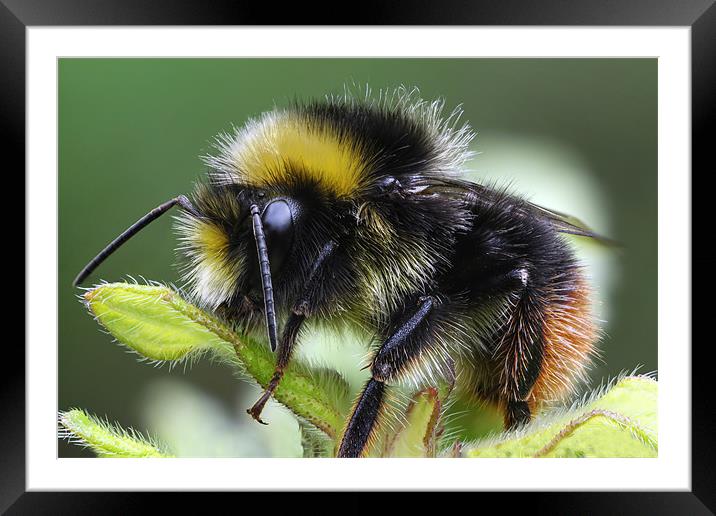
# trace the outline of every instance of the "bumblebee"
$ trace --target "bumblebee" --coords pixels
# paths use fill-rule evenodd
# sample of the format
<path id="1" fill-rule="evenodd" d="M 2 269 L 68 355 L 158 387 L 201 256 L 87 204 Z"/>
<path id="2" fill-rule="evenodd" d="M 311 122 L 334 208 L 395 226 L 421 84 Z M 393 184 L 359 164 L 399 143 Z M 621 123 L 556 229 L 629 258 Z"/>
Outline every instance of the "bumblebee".
<path id="1" fill-rule="evenodd" d="M 355 401 L 337 448 L 338 457 L 358 457 L 367 454 L 383 418 L 389 386 L 403 382 L 418 386 L 444 380 L 457 383 L 479 400 L 500 407 L 507 430 L 526 424 L 544 403 L 567 396 L 582 377 L 595 351 L 599 332 L 592 314 L 590 289 L 581 266 L 563 233 L 600 238 L 576 219 L 529 202 L 505 190 L 468 181 L 463 177 L 473 133 L 469 125 L 460 123 L 460 108 L 444 117 L 444 101 L 424 102 L 412 91 L 401 88 L 377 96 L 329 96 L 318 101 L 298 102 L 265 113 L 230 134 L 218 135 L 213 153 L 204 157 L 209 175 L 197 184 L 191 197 L 180 196 L 155 208 L 117 238 L 84 268 L 74 282 L 81 283 L 101 262 L 129 238 L 173 206 L 180 207 L 177 224 L 184 278 L 192 295 L 201 305 L 248 332 L 267 334 L 270 348 L 277 352 L 275 372 L 264 393 L 247 412 L 260 423 L 262 409 L 278 385 L 307 324 L 313 321 L 364 329 L 377 340 L 370 364 L 371 377 Z"/>

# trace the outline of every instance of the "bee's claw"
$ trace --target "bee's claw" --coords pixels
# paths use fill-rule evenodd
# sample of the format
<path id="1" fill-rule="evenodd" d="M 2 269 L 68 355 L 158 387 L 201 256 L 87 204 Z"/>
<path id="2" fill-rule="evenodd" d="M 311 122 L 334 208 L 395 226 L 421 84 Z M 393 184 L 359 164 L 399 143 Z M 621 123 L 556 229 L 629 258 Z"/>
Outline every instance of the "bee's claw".
<path id="1" fill-rule="evenodd" d="M 260 416 L 274 389 L 275 388 L 270 385 L 268 389 L 264 391 L 261 397 L 257 401 L 251 408 L 247 409 L 247 413 L 253 417 L 251 418 L 264 425 L 268 424 L 262 420 Z"/>
<path id="2" fill-rule="evenodd" d="M 247 413 L 252 416 L 252 418 L 261 424 L 266 425 L 268 424 L 260 418 L 260 416 L 266 404 L 277 387 L 283 373 L 282 369 L 277 369 L 267 387 L 261 396 L 251 408 L 247 409 Z"/>
<path id="3" fill-rule="evenodd" d="M 261 409 L 257 410 L 253 407 L 248 409 L 246 411 L 254 420 L 263 425 L 267 425 L 269 424 L 264 421 L 260 418 Z"/>

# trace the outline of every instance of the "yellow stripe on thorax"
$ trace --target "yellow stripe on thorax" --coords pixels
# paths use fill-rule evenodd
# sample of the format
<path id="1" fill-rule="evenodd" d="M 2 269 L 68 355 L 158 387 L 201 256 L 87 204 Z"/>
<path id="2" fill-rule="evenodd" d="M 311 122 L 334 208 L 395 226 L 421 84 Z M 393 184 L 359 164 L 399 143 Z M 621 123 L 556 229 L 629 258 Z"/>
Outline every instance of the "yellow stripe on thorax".
<path id="1" fill-rule="evenodd" d="M 291 166 L 298 167 L 311 179 L 318 181 L 325 188 L 340 196 L 347 196 L 354 192 L 358 187 L 367 165 L 364 158 L 356 145 L 345 137 L 341 137 L 329 128 L 319 126 L 293 114 L 282 113 L 273 115 L 261 121 L 247 134 L 243 144 L 235 155 L 237 168 L 248 183 L 258 185 L 270 185 L 288 179 L 292 172 Z"/>

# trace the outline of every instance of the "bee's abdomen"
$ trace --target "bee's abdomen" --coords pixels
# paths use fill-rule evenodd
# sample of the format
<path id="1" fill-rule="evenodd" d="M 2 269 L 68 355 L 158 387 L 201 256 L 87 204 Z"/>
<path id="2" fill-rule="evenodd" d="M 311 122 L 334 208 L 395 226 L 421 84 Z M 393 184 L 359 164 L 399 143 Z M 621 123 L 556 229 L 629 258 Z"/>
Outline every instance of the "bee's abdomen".
<path id="1" fill-rule="evenodd" d="M 580 269 L 568 271 L 571 278 L 564 284 L 558 284 L 546 289 L 546 301 L 542 317 L 542 362 L 539 373 L 529 396 L 529 401 L 539 404 L 543 402 L 561 399 L 570 394 L 585 377 L 586 372 L 596 351 L 596 344 L 599 334 L 592 311 L 591 300 L 591 290 Z"/>
<path id="2" fill-rule="evenodd" d="M 506 406 L 517 403 L 528 403 L 532 412 L 545 402 L 562 399 L 572 392 L 583 378 L 594 353 L 598 334 L 592 312 L 590 288 L 571 247 L 549 222 L 536 218 L 516 218 L 510 204 L 511 199 L 504 198 L 475 210 L 475 221 L 470 232 L 459 238 L 453 258 L 453 268 L 440 280 L 444 290 L 465 297 L 481 328 L 480 334 L 489 336 L 476 343 L 478 350 L 470 361 L 468 376 L 472 384 L 468 388 L 480 398 Z M 485 308 L 498 305 L 498 309 L 488 313 L 494 317 L 485 317 Z"/>

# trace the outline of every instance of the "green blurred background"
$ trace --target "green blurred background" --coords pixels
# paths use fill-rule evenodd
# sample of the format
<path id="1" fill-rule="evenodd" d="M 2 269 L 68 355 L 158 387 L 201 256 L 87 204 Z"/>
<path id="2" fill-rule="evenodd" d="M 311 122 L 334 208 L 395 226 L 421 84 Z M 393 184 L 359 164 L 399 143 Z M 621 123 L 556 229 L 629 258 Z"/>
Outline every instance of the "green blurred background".
<path id="1" fill-rule="evenodd" d="M 244 410 L 254 402 L 259 391 L 237 380 L 226 367 L 203 361 L 188 370 L 144 365 L 105 335 L 81 305 L 70 282 L 85 263 L 108 242 L 147 211 L 175 195 L 190 192 L 193 181 L 204 173 L 198 155 L 209 152 L 212 136 L 291 99 L 341 93 L 345 84 L 369 85 L 375 90 L 402 84 L 418 87 L 423 98 L 445 97 L 448 109 L 462 103 L 466 117 L 478 134 L 472 148 L 479 153 L 469 165 L 475 180 L 506 184 L 539 204 L 576 215 L 599 231 L 624 243 L 622 250 L 606 249 L 578 239 L 572 240 L 590 269 L 605 333 L 601 343 L 602 357 L 592 370 L 592 387 L 624 370 L 656 371 L 657 365 L 657 59 L 59 59 L 59 410 L 78 407 L 162 437 L 180 456 L 301 456 L 295 421 L 280 407 L 270 404 L 265 414 L 269 427 L 254 424 Z M 113 256 L 88 281 L 117 281 L 132 276 L 170 282 L 178 281 L 171 216 L 153 223 Z M 316 334 L 301 348 L 302 357 L 329 363 L 344 373 L 356 388 L 365 376 L 355 370 L 365 351 L 359 342 Z M 59 456 L 91 456 L 87 451 L 60 441 Z M 463 414 L 461 424 L 479 427 Z"/>

